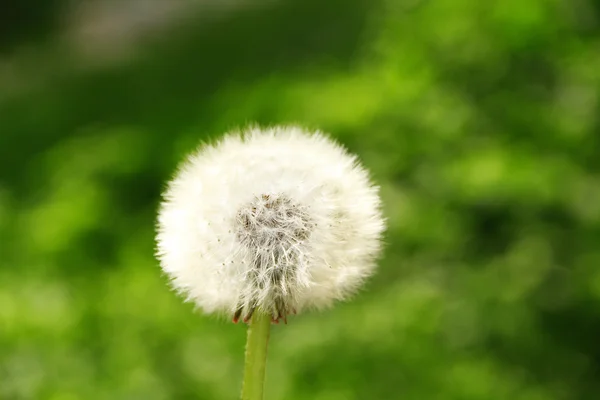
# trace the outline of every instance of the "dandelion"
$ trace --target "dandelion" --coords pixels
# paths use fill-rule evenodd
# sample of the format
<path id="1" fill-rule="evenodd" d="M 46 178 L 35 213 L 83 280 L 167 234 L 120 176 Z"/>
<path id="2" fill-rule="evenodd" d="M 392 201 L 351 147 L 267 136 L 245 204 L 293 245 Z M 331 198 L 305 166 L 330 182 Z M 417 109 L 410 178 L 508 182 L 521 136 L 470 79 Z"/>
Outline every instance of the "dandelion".
<path id="1" fill-rule="evenodd" d="M 377 187 L 373 185 L 366 170 L 361 166 L 355 156 L 320 132 L 311 132 L 295 126 L 282 126 L 266 129 L 253 127 L 241 132 L 230 133 L 213 145 L 203 145 L 183 162 L 174 178 L 167 187 L 158 217 L 157 253 L 161 266 L 176 290 L 206 313 L 228 314 L 236 322 L 241 319 L 253 325 L 264 316 L 267 329 L 270 322 L 287 321 L 288 315 L 312 308 L 324 308 L 355 293 L 365 279 L 373 273 L 380 250 L 384 224 Z"/>

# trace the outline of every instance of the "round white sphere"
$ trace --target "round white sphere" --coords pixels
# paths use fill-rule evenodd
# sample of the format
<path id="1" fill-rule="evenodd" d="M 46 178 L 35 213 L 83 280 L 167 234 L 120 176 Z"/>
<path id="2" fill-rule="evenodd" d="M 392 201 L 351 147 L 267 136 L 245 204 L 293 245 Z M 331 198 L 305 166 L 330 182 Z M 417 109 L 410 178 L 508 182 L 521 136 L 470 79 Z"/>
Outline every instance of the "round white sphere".
<path id="1" fill-rule="evenodd" d="M 354 155 L 320 132 L 310 132 L 295 126 L 280 126 L 264 129 L 255 127 L 239 132 L 229 133 L 216 143 L 203 145 L 184 161 L 165 191 L 158 218 L 157 253 L 162 268 L 171 280 L 173 287 L 205 312 L 222 312 L 231 314 L 234 320 L 250 318 L 255 309 L 271 314 L 275 321 L 306 308 L 322 308 L 351 295 L 374 270 L 381 248 L 381 238 L 385 227 L 378 190 Z"/>

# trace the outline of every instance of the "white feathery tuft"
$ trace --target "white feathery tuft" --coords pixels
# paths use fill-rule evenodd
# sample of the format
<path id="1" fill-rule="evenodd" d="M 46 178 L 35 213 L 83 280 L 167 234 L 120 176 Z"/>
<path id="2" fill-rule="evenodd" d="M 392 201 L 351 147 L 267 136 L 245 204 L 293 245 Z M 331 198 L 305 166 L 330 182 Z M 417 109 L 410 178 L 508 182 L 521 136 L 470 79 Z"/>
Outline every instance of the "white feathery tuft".
<path id="1" fill-rule="evenodd" d="M 321 308 L 350 296 L 373 271 L 381 249 L 381 239 L 385 226 L 377 187 L 372 184 L 368 174 L 353 155 L 320 132 L 310 132 L 295 126 L 281 126 L 265 129 L 254 127 L 228 134 L 214 145 L 203 145 L 184 161 L 165 192 L 158 216 L 157 255 L 163 270 L 170 278 L 175 289 L 207 313 L 228 312 L 236 322 L 241 317 L 248 321 L 256 307 L 272 315 L 275 321 L 306 308 Z"/>

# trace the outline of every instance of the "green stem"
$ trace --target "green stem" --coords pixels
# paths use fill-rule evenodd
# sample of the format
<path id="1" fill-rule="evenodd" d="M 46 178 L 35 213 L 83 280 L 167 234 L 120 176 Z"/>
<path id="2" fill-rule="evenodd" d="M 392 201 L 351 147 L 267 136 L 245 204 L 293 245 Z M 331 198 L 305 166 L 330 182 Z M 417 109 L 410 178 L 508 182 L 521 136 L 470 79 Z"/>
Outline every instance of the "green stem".
<path id="1" fill-rule="evenodd" d="M 267 348 L 271 322 L 271 316 L 256 310 L 253 314 L 248 329 L 247 341 L 245 359 L 244 378 L 242 392 L 242 400 L 263 400 L 263 390 L 265 374 Z"/>

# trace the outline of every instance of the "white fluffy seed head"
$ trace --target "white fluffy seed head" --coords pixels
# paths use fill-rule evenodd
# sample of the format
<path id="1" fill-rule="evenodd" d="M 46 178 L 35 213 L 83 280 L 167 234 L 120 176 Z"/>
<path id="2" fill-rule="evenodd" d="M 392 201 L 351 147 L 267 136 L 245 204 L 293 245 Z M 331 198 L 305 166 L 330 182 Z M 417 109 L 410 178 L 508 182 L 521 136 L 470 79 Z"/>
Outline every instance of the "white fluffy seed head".
<path id="1" fill-rule="evenodd" d="M 275 320 L 308 307 L 322 308 L 351 295 L 372 272 L 380 252 L 384 224 L 377 187 L 372 184 L 367 173 L 354 156 L 320 132 L 309 132 L 296 126 L 281 126 L 267 129 L 253 128 L 228 134 L 214 145 L 203 145 L 184 162 L 166 190 L 158 217 L 157 254 L 163 269 L 177 290 L 207 313 L 223 312 L 248 319 L 256 307 L 272 315 Z"/>

